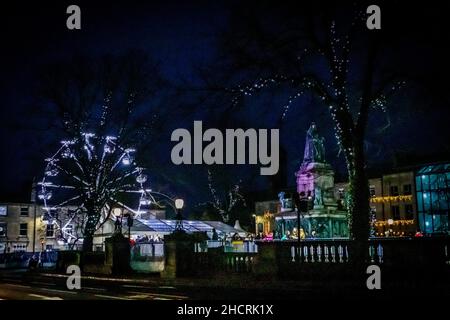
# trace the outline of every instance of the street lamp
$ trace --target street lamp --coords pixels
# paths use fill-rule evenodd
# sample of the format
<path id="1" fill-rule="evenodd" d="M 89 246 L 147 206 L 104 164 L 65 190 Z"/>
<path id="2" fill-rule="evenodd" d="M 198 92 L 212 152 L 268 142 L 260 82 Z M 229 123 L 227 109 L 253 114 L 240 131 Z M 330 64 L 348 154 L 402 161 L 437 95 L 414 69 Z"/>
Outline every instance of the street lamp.
<path id="1" fill-rule="evenodd" d="M 179 198 L 175 200 L 175 207 L 177 212 L 176 217 L 176 223 L 175 230 L 183 230 L 183 226 L 182 222 L 183 218 L 181 212 L 181 211 L 184 205 L 184 200 Z"/>
<path id="2" fill-rule="evenodd" d="M 115 224 L 115 232 L 120 233 L 122 233 L 122 209 L 120 208 L 114 208 L 113 211 L 113 213 L 116 219 Z"/>
<path id="3" fill-rule="evenodd" d="M 129 212 L 124 215 L 127 219 L 128 234 L 128 238 L 131 239 L 131 227 L 132 227 L 134 222 L 133 220 L 133 216 L 131 212 Z"/>
<path id="4" fill-rule="evenodd" d="M 300 246 L 301 236 L 300 232 L 301 228 L 301 218 L 302 214 L 307 213 L 309 204 L 312 199 L 312 197 L 311 196 L 307 196 L 304 191 L 300 192 L 301 193 L 295 192 L 294 195 L 295 199 L 295 204 L 297 208 L 297 242 L 299 253 L 298 251 L 299 261 L 300 261 L 301 252 L 300 251 Z"/>

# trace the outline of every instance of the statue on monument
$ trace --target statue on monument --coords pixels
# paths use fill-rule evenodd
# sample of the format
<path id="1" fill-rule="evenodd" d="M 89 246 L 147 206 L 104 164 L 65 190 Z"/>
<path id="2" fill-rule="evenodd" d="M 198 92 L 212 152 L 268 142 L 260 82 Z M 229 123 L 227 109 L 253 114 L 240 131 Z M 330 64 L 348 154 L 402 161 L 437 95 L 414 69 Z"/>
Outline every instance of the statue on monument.
<path id="1" fill-rule="evenodd" d="M 314 162 L 325 163 L 325 158 L 324 139 L 323 137 L 319 137 L 315 123 L 313 122 L 307 132 L 304 156 L 304 163 Z"/>

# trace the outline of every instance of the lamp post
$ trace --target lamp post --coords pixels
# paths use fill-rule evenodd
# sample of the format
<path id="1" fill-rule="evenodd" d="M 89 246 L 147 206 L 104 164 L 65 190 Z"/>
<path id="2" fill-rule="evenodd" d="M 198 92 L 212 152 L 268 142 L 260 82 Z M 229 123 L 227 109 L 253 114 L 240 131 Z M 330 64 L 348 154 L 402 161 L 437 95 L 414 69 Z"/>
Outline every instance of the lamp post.
<path id="1" fill-rule="evenodd" d="M 122 233 L 122 209 L 120 208 L 114 208 L 113 211 L 113 213 L 116 219 L 115 224 L 115 232 L 118 233 Z"/>
<path id="2" fill-rule="evenodd" d="M 133 225 L 133 216 L 131 212 L 130 212 L 126 214 L 127 218 L 128 234 L 129 239 L 131 239 L 131 228 Z"/>
<path id="3" fill-rule="evenodd" d="M 300 253 L 301 231 L 301 214 L 303 213 L 307 213 L 308 211 L 308 207 L 309 203 L 312 199 L 312 197 L 310 196 L 306 196 L 305 192 L 301 191 L 303 192 L 298 193 L 296 192 L 294 193 L 296 208 L 297 206 L 297 235 L 298 253 L 299 260 L 300 262 L 301 251 Z"/>
<path id="4" fill-rule="evenodd" d="M 183 229 L 183 224 L 182 222 L 183 218 L 181 212 L 182 209 L 184 205 L 184 200 L 179 198 L 175 200 L 175 207 L 177 212 L 175 220 L 176 220 L 175 230 L 178 231 L 184 230 Z"/>

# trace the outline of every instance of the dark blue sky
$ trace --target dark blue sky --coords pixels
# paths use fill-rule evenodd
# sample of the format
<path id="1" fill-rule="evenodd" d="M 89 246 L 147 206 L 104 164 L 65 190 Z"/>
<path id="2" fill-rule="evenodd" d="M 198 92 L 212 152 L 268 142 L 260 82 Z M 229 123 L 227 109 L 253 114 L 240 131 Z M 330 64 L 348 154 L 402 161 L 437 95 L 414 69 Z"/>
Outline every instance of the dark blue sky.
<path id="1" fill-rule="evenodd" d="M 82 10 L 82 31 L 68 31 L 65 27 L 65 8 L 73 2 L 59 1 L 41 1 L 26 6 L 18 5 L 2 10 L 1 33 L 2 44 L 0 89 L 2 94 L 0 109 L 0 141 L 1 159 L 0 199 L 8 201 L 26 199 L 32 177 L 42 175 L 43 159 L 54 151 L 55 145 L 61 138 L 46 131 L 42 119 L 47 116 L 41 113 L 35 89 L 39 83 L 38 72 L 45 65 L 54 61 L 68 60 L 75 55 L 94 57 L 108 53 L 119 54 L 130 49 L 143 50 L 159 63 L 164 76 L 178 85 L 183 80 L 196 84 L 196 68 L 201 64 L 213 65 L 220 56 L 219 48 L 220 36 L 230 25 L 229 16 L 237 2 L 187 1 L 180 2 L 170 1 L 145 3 L 125 1 L 111 3 L 86 1 L 78 2 Z M 436 6 L 404 8 L 399 4 L 385 14 L 386 27 L 391 28 L 396 42 L 393 49 L 384 54 L 387 60 L 392 55 L 394 60 L 402 62 L 403 67 L 425 81 L 427 89 L 409 91 L 395 98 L 390 108 L 391 127 L 381 135 L 375 132 L 384 122 L 378 117 L 371 119 L 367 143 L 370 167 L 377 167 L 392 163 L 394 154 L 421 155 L 426 160 L 442 160 L 449 154 L 448 99 L 445 94 L 449 70 L 448 28 L 446 21 L 447 6 L 436 1 Z M 163 168 L 153 175 L 155 183 L 174 194 L 180 194 L 201 201 L 206 191 L 206 168 L 173 167 L 170 163 L 170 134 L 174 128 L 183 127 L 191 129 L 193 120 L 203 120 L 207 126 L 214 126 L 222 118 L 221 107 L 215 114 L 199 106 L 187 116 L 173 118 L 155 146 L 157 158 Z M 329 116 L 326 109 L 320 108 L 313 95 L 307 94 L 292 106 L 288 118 L 281 127 L 282 146 L 286 152 L 286 184 L 294 184 L 294 172 L 299 166 L 303 152 L 305 132 L 311 121 L 316 121 L 326 140 L 327 155 L 330 161 L 342 173 L 343 159 L 337 157 L 337 148 Z M 230 121 L 238 126 L 274 127 L 279 116 L 284 97 L 261 94 L 246 102 L 246 107 L 230 116 Z M 267 181 L 248 179 L 245 184 L 247 190 L 262 189 Z M 237 180 L 246 175 L 238 168 L 234 173 Z M 268 5 L 268 14 L 271 5 L 275 8 L 281 4 L 274 2 Z M 258 2 L 247 2 L 249 9 Z M 408 25 L 412 20 L 417 20 L 416 24 Z"/>

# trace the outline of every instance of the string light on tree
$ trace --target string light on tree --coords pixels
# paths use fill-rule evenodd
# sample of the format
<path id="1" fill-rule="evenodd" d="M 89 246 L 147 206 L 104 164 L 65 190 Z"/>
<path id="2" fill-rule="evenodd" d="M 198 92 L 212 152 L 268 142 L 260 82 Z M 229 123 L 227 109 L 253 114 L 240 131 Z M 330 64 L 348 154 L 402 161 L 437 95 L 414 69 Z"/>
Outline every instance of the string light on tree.
<path id="1" fill-rule="evenodd" d="M 74 241 L 78 237 L 72 232 L 74 228 L 70 227 L 79 216 L 83 216 L 81 228 L 84 236 L 84 242 L 92 243 L 93 234 L 104 221 L 109 218 L 115 218 L 111 213 L 112 209 L 117 207 L 125 209 L 136 218 L 147 212 L 150 205 L 162 206 L 147 186 L 148 178 L 143 168 L 137 166 L 134 157 L 136 150 L 130 147 L 124 148 L 118 142 L 119 138 L 111 135 L 103 136 L 88 132 L 81 132 L 76 138 L 61 141 L 61 147 L 50 157 L 46 159 L 46 165 L 37 198 L 42 201 L 44 205 L 43 221 L 54 225 L 59 238 L 67 242 Z M 75 208 L 77 213 L 64 222 L 60 218 L 59 213 L 67 208 Z"/>

